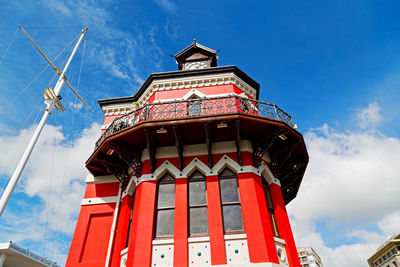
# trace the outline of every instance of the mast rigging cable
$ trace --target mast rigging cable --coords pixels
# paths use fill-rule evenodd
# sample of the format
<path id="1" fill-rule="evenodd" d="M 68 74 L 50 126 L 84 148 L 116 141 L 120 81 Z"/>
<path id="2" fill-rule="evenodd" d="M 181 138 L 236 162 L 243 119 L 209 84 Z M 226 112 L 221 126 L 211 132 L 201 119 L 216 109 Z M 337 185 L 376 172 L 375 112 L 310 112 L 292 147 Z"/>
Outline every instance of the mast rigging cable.
<path id="1" fill-rule="evenodd" d="M 18 98 L 37 80 L 44 72 L 50 65 L 45 66 L 42 71 L 30 82 L 22 89 L 18 95 L 14 97 L 11 101 L 6 104 L 4 110 L 7 110 L 8 107 L 15 103 Z M 56 56 L 57 57 L 53 58 L 53 62 L 72 44 L 80 35 L 79 33 L 78 35 L 74 37 L 72 41 L 65 46 Z M 4 111 L 2 112 L 0 112 L 0 114 L 2 114 L 6 112 Z"/>

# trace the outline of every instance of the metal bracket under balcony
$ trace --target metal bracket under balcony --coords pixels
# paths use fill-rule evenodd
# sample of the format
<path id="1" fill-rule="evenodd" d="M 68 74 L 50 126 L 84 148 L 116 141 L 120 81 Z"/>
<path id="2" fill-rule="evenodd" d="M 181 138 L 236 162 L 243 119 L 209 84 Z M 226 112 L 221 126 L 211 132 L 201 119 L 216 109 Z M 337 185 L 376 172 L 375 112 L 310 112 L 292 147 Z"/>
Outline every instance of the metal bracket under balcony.
<path id="1" fill-rule="evenodd" d="M 122 189 L 125 189 L 129 181 L 130 176 L 129 173 L 129 168 L 133 169 L 132 170 L 132 175 L 139 177 L 141 176 L 142 166 L 141 157 L 141 153 L 123 143 L 114 141 L 108 144 L 108 150 L 106 154 L 102 154 L 98 156 L 99 161 L 109 173 L 111 173 L 120 181 Z"/>

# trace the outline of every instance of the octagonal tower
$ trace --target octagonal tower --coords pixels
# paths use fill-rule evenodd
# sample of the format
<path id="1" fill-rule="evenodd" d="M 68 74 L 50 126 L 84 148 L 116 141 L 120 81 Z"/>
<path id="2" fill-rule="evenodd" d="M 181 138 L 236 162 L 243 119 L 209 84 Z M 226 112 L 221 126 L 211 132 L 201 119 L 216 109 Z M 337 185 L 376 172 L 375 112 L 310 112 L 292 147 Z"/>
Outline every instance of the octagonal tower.
<path id="1" fill-rule="evenodd" d="M 291 116 L 274 104 L 259 101 L 259 84 L 234 65 L 217 67 L 217 52 L 195 42 L 175 56 L 179 71 L 156 73 L 150 75 L 134 96 L 100 100 L 98 101 L 105 115 L 101 136 L 85 165 L 91 173 L 86 180 L 87 186 L 66 266 L 140 266 L 146 267 L 173 266 L 177 267 L 198 266 L 300 266 L 295 243 L 285 206 L 296 196 L 309 159 L 302 135 L 296 129 Z"/>

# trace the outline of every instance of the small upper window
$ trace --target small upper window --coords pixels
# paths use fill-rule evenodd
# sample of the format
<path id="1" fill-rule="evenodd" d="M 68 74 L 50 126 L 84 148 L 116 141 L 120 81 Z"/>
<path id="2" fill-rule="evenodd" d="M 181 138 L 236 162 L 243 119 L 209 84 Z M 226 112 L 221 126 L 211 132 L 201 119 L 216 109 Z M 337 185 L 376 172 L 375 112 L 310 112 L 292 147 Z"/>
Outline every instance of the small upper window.
<path id="1" fill-rule="evenodd" d="M 235 231 L 242 231 L 243 229 L 241 206 L 238 189 L 237 175 L 229 169 L 225 168 L 219 176 L 220 193 L 221 197 L 222 214 L 225 233 Z"/>
<path id="2" fill-rule="evenodd" d="M 175 180 L 168 172 L 159 180 L 158 185 L 158 194 L 156 216 L 156 226 L 155 237 L 169 237 L 173 236 L 174 232 L 174 220 L 175 198 Z"/>
<path id="3" fill-rule="evenodd" d="M 189 204 L 189 235 L 208 234 L 208 224 L 206 188 L 206 181 L 205 176 L 200 173 L 199 171 L 195 171 L 188 179 L 188 183 L 189 197 L 188 196 Z"/>

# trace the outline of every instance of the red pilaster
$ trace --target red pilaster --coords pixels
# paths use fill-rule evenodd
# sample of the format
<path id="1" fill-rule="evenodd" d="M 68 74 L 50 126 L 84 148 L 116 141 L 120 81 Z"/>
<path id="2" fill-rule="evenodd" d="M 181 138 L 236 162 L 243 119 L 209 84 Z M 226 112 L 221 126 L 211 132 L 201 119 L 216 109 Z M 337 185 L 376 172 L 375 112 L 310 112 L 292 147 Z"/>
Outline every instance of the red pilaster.
<path id="1" fill-rule="evenodd" d="M 226 257 L 224 236 L 222 219 L 220 195 L 219 190 L 218 176 L 206 176 L 207 193 L 208 213 L 209 232 L 210 238 L 211 261 L 212 265 L 226 264 Z"/>
<path id="2" fill-rule="evenodd" d="M 111 267 L 119 267 L 121 259 L 121 252 L 126 246 L 126 241 L 128 233 L 129 223 L 129 219 L 131 211 L 132 196 L 128 195 L 122 199 L 120 206 L 120 210 L 118 218 L 117 226 L 117 230 L 114 242 L 111 261 Z"/>
<path id="3" fill-rule="evenodd" d="M 156 195 L 156 181 L 145 181 L 137 186 L 134 207 L 129 241 L 128 250 L 127 267 L 150 267 L 151 263 L 152 246 L 154 223 L 154 214 Z"/>
<path id="4" fill-rule="evenodd" d="M 288 257 L 289 267 L 300 267 L 300 262 L 298 256 L 296 247 L 293 235 L 290 224 L 285 205 L 280 186 L 273 183 L 268 186 L 269 187 L 274 208 L 275 212 L 276 219 L 278 226 L 281 238 L 285 240 L 285 249 Z"/>
<path id="5" fill-rule="evenodd" d="M 175 195 L 175 199 L 174 238 L 174 267 L 188 267 L 188 228 L 187 195 L 188 197 L 187 188 L 187 179 L 176 179 Z"/>
<path id="6" fill-rule="evenodd" d="M 252 173 L 239 173 L 238 175 L 239 189 L 242 207 L 243 218 L 245 231 L 247 235 L 247 240 L 248 244 L 250 261 L 254 263 L 267 262 L 279 263 L 272 231 L 269 221 L 269 217 L 260 177 Z"/>

